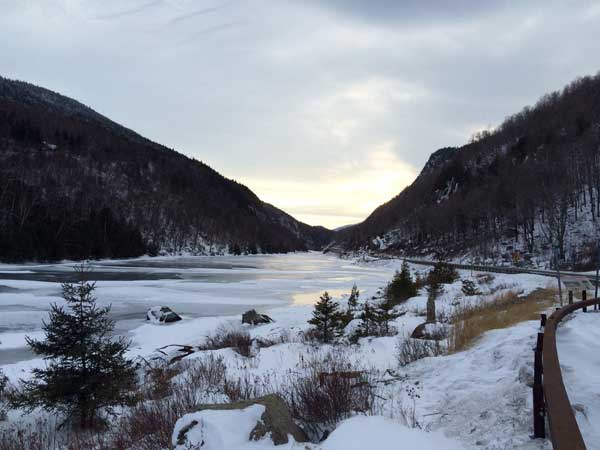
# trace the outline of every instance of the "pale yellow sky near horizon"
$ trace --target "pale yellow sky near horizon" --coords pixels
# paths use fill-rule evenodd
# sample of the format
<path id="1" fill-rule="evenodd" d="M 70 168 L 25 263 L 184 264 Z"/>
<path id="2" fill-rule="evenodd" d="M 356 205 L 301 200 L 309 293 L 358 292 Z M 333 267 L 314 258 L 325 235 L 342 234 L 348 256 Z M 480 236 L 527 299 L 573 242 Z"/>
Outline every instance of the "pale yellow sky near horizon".
<path id="1" fill-rule="evenodd" d="M 312 179 L 310 174 L 306 176 L 306 180 L 287 180 L 279 178 L 263 179 L 241 176 L 238 180 L 247 186 L 263 200 L 283 210 L 297 219 L 311 225 L 321 225 L 331 229 L 363 221 L 375 208 L 391 199 L 398 194 L 416 178 L 418 172 L 415 168 L 404 162 L 392 151 L 392 143 L 378 146 L 364 161 L 343 161 L 336 167 L 324 168 L 325 175 Z"/>

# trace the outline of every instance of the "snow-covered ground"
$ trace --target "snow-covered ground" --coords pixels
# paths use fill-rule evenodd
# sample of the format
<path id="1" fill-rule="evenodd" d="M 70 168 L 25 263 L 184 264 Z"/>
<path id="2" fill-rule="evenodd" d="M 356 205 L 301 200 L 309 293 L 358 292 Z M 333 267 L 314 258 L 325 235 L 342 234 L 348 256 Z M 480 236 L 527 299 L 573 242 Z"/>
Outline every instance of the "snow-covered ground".
<path id="1" fill-rule="evenodd" d="M 576 412 L 576 418 L 588 450 L 600 450 L 600 430 L 598 426 L 600 419 L 600 353 L 598 347 L 600 340 L 600 313 L 588 310 L 587 314 L 579 310 L 566 317 L 558 327 L 557 338 L 558 354 L 564 382 L 570 401 Z"/>
<path id="2" fill-rule="evenodd" d="M 314 346 L 301 341 L 301 332 L 307 330 L 314 303 L 325 289 L 344 306 L 353 283 L 361 289 L 361 299 L 369 298 L 388 282 L 402 263 L 396 260 L 357 262 L 314 253 L 292 255 L 225 258 L 146 259 L 96 264 L 97 273 L 120 272 L 119 279 L 99 281 L 97 293 L 100 304 L 112 303 L 122 331 L 128 333 L 132 340 L 131 357 L 152 355 L 157 348 L 172 344 L 203 344 L 207 336 L 221 326 L 241 327 L 240 313 L 252 306 L 274 318 L 274 323 L 254 327 L 244 326 L 253 337 L 288 336 L 287 342 L 261 349 L 255 357 L 245 358 L 230 349 L 199 352 L 187 357 L 192 360 L 213 353 L 223 357 L 229 374 L 277 383 L 301 369 L 307 357 L 339 351 L 355 366 L 372 370 L 379 375 L 378 401 L 375 406 L 376 417 L 355 417 L 343 422 L 321 445 L 308 448 L 331 450 L 371 447 L 379 449 L 416 448 L 549 449 L 547 441 L 531 440 L 531 388 L 534 339 L 538 330 L 538 321 L 529 321 L 510 328 L 488 332 L 468 350 L 450 355 L 425 358 L 401 368 L 397 360 L 397 346 L 422 322 L 427 298 L 424 291 L 401 306 L 403 315 L 394 321 L 398 336 L 363 338 L 354 346 Z M 59 301 L 59 285 L 55 282 L 30 280 L 0 279 L 0 342 L 0 354 L 21 348 L 26 334 L 39 333 L 40 323 L 50 302 Z M 512 290 L 523 295 L 552 283 L 548 278 L 530 275 L 495 275 L 491 283 L 480 285 L 482 291 L 500 293 Z M 166 325 L 145 322 L 145 307 L 167 305 L 184 317 L 182 321 Z M 460 297 L 461 283 L 448 284 L 437 302 L 438 312 L 450 314 L 457 302 L 468 302 L 470 298 Z M 40 359 L 22 359 L 3 364 L 3 371 L 13 380 L 26 377 L 31 368 L 44 363 Z M 38 266 L 2 266 L 2 271 L 40 271 Z M 267 443 L 241 443 L 240 449 L 263 448 Z M 52 267 L 53 273 L 68 272 L 70 264 Z M 460 276 L 467 278 L 478 275 L 465 271 Z M 10 413 L 10 421 L 22 420 L 14 413 Z M 430 269 L 413 265 L 413 272 Z M 304 444 L 290 444 L 290 448 L 305 448 Z M 151 274 L 145 279 L 136 279 L 145 274 Z M 162 280 L 159 274 L 170 274 Z"/>

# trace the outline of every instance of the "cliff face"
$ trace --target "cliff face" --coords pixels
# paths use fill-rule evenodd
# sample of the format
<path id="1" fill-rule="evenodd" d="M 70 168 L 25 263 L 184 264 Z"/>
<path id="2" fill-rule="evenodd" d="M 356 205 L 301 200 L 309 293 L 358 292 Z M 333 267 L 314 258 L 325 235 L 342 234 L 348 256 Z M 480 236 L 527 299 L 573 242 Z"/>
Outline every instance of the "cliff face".
<path id="1" fill-rule="evenodd" d="M 308 226 L 261 200 L 245 186 L 224 177 L 206 165 L 151 141 L 119 125 L 72 99 L 27 83 L 0 78 L 0 260 L 39 260 L 72 258 L 137 256 L 145 253 L 186 251 L 205 254 L 229 252 L 281 252 L 319 248 L 329 241 L 332 232 L 321 227 Z"/>
<path id="2" fill-rule="evenodd" d="M 477 140 L 459 148 L 444 148 L 434 153 L 415 182 L 390 201 L 376 209 L 364 222 L 336 233 L 335 242 L 345 250 L 372 249 L 394 253 L 416 255 L 444 254 L 448 256 L 470 256 L 474 258 L 504 259 L 515 262 L 532 261 L 541 263 L 550 259 L 556 247 L 563 265 L 574 267 L 590 264 L 600 230 L 600 75 L 576 80 L 559 92 L 546 95 L 532 108 L 528 108 L 510 117 L 495 131 L 478 136 Z"/>

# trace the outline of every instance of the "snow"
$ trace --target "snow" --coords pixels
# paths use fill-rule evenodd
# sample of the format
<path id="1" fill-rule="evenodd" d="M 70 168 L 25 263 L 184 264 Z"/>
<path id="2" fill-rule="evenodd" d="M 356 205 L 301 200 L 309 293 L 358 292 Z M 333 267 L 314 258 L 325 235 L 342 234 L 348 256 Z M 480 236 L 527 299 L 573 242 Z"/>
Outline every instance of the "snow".
<path id="1" fill-rule="evenodd" d="M 256 442 L 249 442 L 249 436 L 264 412 L 266 407 L 259 405 L 253 405 L 241 410 L 205 410 L 185 415 L 176 422 L 173 433 L 172 442 L 175 450 L 187 450 L 191 448 L 202 448 L 202 450 L 241 450 L 257 448 Z M 185 434 L 187 438 L 178 444 L 178 439 L 180 432 L 191 426 L 190 430 Z M 272 447 L 267 442 L 259 447 Z M 269 437 L 265 438 L 270 441 Z"/>
<path id="2" fill-rule="evenodd" d="M 337 429 L 333 432 L 323 444 L 322 450 L 362 450 L 366 449 L 389 450 L 408 449 L 431 450 L 461 450 L 465 448 L 439 433 L 425 433 L 420 430 L 412 429 L 392 420 L 381 417 L 369 417 L 359 416 L 348 419 L 340 424 Z"/>
<path id="3" fill-rule="evenodd" d="M 328 450 L 360 448 L 408 448 L 549 449 L 547 441 L 531 440 L 531 389 L 527 384 L 532 375 L 532 349 L 537 330 L 537 322 L 524 322 L 514 327 L 488 332 L 466 351 L 450 355 L 425 358 L 400 369 L 396 358 L 397 346 L 423 321 L 427 298 L 424 290 L 398 308 L 403 315 L 394 321 L 398 336 L 360 339 L 357 345 L 315 346 L 302 341 L 302 333 L 307 330 L 314 303 L 325 289 L 345 308 L 352 285 L 356 283 L 361 292 L 361 302 L 376 294 L 401 266 L 401 260 L 350 261 L 313 253 L 291 255 L 226 258 L 160 258 L 96 264 L 97 271 L 113 270 L 120 275 L 112 279 L 98 282 L 97 297 L 101 305 L 111 304 L 118 320 L 117 328 L 133 341 L 128 357 L 157 356 L 156 349 L 169 345 L 200 345 L 221 326 L 243 327 L 253 338 L 274 339 L 284 335 L 283 343 L 260 349 L 254 358 L 244 358 L 230 349 L 197 352 L 185 358 L 190 361 L 211 354 L 223 356 L 230 379 L 246 377 L 277 385 L 306 370 L 307 359 L 341 351 L 358 368 L 372 371 L 379 382 L 374 417 L 356 416 L 344 422 L 320 445 L 291 443 L 277 448 Z M 4 311 L 0 315 L 0 352 L 18 347 L 26 335 L 39 335 L 40 321 L 51 302 L 61 302 L 58 284 L 46 281 L 0 280 L 0 285 L 14 289 L 9 292 L 0 291 L 0 305 L 13 305 L 14 316 L 2 328 Z M 212 437 L 208 448 L 248 449 L 270 448 L 272 441 L 247 442 L 249 428 L 258 411 L 250 409 L 235 416 L 205 411 L 199 413 Z M 478 284 L 478 288 L 487 295 L 513 291 L 525 294 L 554 282 L 542 276 L 496 274 L 488 284 Z M 456 304 L 486 300 L 462 295 L 461 281 L 444 286 L 444 292 L 436 302 L 438 312 L 451 313 Z M 181 322 L 158 325 L 144 320 L 147 308 L 157 304 L 167 305 L 184 318 Z M 11 381 L 27 377 L 31 368 L 43 365 L 43 360 L 23 358 L 1 366 Z M 241 325 L 241 313 L 252 308 L 269 315 L 275 322 L 258 326 Z M 133 274 L 151 274 L 158 279 L 126 279 Z M 424 275 L 430 268 L 411 265 L 412 272 Z M 461 277 L 477 279 L 477 272 L 460 271 Z M 69 271 L 70 265 L 52 266 L 55 271 Z M 210 262 L 211 267 L 194 267 L 197 261 Z"/>
<path id="4" fill-rule="evenodd" d="M 600 450 L 600 431 L 597 426 L 600 420 L 600 353 L 597 346 L 600 341 L 600 313 L 592 311 L 588 307 L 588 312 L 584 313 L 580 310 L 573 313 L 562 321 L 558 328 L 557 337 L 558 354 L 565 386 L 571 403 L 574 407 L 577 421 L 588 450 Z"/>

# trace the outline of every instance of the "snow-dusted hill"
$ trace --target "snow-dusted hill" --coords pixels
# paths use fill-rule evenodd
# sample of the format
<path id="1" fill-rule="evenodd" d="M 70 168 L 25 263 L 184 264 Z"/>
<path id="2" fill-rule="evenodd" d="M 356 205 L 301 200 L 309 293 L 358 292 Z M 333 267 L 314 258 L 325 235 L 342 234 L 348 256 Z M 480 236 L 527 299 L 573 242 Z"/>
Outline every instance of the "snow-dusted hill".
<path id="1" fill-rule="evenodd" d="M 532 108 L 528 107 L 508 119 L 494 131 L 481 134 L 469 144 L 459 148 L 445 148 L 433 153 L 416 181 L 393 199 L 378 208 L 362 223 L 336 232 L 336 244 L 347 250 L 367 249 L 414 256 L 440 254 L 450 257 L 465 256 L 471 259 L 503 260 L 508 262 L 540 264 L 549 263 L 557 249 L 562 265 L 583 268 L 595 259 L 596 241 L 600 231 L 600 75 L 576 80 L 561 92 L 546 95 Z"/>
<path id="2" fill-rule="evenodd" d="M 204 254 L 274 252 L 317 249 L 329 242 L 331 231 L 303 224 L 284 212 L 262 201 L 246 187 L 221 175 L 205 164 L 150 141 L 74 100 L 40 87 L 0 77 L 0 260 L 37 260 L 78 259 L 90 257 L 124 257 L 156 252 Z"/>

